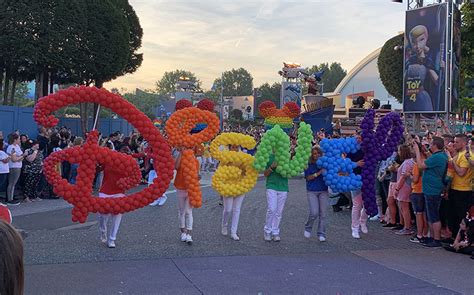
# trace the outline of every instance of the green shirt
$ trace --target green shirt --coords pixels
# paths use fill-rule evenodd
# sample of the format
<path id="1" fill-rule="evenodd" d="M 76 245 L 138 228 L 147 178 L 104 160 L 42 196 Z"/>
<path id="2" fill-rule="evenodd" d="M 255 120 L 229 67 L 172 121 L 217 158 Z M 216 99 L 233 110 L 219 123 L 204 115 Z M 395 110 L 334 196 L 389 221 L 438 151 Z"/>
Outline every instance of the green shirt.
<path id="1" fill-rule="evenodd" d="M 448 159 L 446 153 L 440 151 L 433 154 L 424 162 L 426 167 L 423 173 L 422 180 L 422 190 L 425 195 L 434 196 L 440 195 L 443 190 L 445 186 L 443 182 L 443 177 L 445 177 Z"/>
<path id="2" fill-rule="evenodd" d="M 274 171 L 267 176 L 266 181 L 266 189 L 271 189 L 277 191 L 283 192 L 287 192 L 289 191 L 288 186 L 288 179 L 281 176 L 278 172 Z M 266 168 L 268 169 L 274 161 L 275 158 L 274 155 L 271 155 L 267 164 Z"/>

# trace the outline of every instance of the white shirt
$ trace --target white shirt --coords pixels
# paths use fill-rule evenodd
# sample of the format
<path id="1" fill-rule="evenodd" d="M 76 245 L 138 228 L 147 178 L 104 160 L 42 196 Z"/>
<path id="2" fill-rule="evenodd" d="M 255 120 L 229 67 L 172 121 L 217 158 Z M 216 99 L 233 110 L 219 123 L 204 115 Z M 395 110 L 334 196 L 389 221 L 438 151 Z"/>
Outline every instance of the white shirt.
<path id="1" fill-rule="evenodd" d="M 7 154 L 12 155 L 14 152 L 18 158 L 19 157 L 23 155 L 23 153 L 19 145 L 11 144 L 13 145 L 9 145 L 7 149 Z M 22 161 L 14 162 L 11 159 L 9 162 L 9 168 L 22 168 Z"/>
<path id="2" fill-rule="evenodd" d="M 3 163 L 1 160 L 7 159 L 9 155 L 2 150 L 0 150 L 0 174 L 10 173 L 9 172 L 9 163 Z"/>

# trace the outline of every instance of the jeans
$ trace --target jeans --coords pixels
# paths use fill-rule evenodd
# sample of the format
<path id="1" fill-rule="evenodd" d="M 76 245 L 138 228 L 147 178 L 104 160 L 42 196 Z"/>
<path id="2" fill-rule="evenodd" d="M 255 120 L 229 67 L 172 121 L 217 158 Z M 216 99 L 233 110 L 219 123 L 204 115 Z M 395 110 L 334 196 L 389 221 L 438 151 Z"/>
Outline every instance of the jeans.
<path id="1" fill-rule="evenodd" d="M 267 201 L 267 205 L 266 220 L 264 228 L 265 233 L 275 235 L 280 235 L 280 230 L 279 226 L 281 221 L 283 211 L 287 197 L 287 192 L 278 191 L 270 189 L 266 189 Z"/>
<path id="2" fill-rule="evenodd" d="M 106 236 L 109 241 L 115 241 L 119 228 L 121 222 L 122 214 L 116 214 L 118 215 L 110 214 L 99 214 L 99 229 L 102 234 Z M 109 195 L 101 193 L 99 193 L 99 198 L 115 198 L 122 197 L 125 195 L 123 194 L 119 194 Z M 108 230 L 109 223 L 110 221 L 110 227 Z"/>
<path id="3" fill-rule="evenodd" d="M 314 223 L 319 216 L 317 235 L 325 237 L 326 236 L 326 232 L 328 204 L 329 195 L 327 191 L 317 191 L 319 192 L 311 191 L 307 191 L 307 195 L 309 208 L 310 212 L 309 216 L 305 225 L 305 231 L 309 232 L 311 233 Z"/>
<path id="4" fill-rule="evenodd" d="M 177 193 L 178 203 L 178 213 L 180 225 L 181 230 L 182 229 L 186 228 L 188 230 L 192 230 L 193 228 L 193 219 L 192 208 L 189 201 L 188 194 L 186 190 L 177 190 L 176 195 Z"/>
<path id="5" fill-rule="evenodd" d="M 1 192 L 5 191 L 6 193 L 6 186 L 8 181 L 8 177 L 9 173 L 4 173 L 0 174 L 0 192 Z"/>
<path id="6" fill-rule="evenodd" d="M 239 223 L 240 211 L 242 203 L 245 197 L 245 195 L 240 195 L 242 196 L 234 197 L 224 197 L 223 200 L 223 206 L 222 227 L 227 228 L 230 215 L 232 219 L 231 222 L 231 234 L 237 234 L 238 224 Z"/>
<path id="7" fill-rule="evenodd" d="M 10 172 L 8 178 L 7 197 L 7 201 L 13 201 L 14 197 L 15 186 L 17 183 L 21 173 L 21 168 L 10 168 Z"/>
<path id="8" fill-rule="evenodd" d="M 351 214 L 352 222 L 352 229 L 359 229 L 360 225 L 365 225 L 367 222 L 368 216 L 363 206 L 363 203 L 362 194 L 360 190 L 358 191 L 351 192 L 353 205 Z"/>

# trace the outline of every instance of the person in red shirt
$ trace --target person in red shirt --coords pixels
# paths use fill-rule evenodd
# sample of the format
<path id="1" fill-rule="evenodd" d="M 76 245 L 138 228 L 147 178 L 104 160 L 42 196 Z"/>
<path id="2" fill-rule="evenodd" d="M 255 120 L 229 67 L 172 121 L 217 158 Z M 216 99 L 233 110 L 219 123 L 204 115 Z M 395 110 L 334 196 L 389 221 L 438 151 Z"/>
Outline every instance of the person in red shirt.
<path id="1" fill-rule="evenodd" d="M 99 222 L 100 238 L 103 243 L 107 243 L 108 248 L 116 248 L 115 242 L 119 228 L 121 222 L 122 214 L 99 214 Z M 103 169 L 104 174 L 103 181 L 101 187 L 99 191 L 99 198 L 116 198 L 125 196 L 122 189 L 117 185 L 117 181 L 125 176 L 111 166 L 105 166 Z M 128 145 L 123 145 L 119 147 L 119 152 L 128 154 L 132 154 Z"/>

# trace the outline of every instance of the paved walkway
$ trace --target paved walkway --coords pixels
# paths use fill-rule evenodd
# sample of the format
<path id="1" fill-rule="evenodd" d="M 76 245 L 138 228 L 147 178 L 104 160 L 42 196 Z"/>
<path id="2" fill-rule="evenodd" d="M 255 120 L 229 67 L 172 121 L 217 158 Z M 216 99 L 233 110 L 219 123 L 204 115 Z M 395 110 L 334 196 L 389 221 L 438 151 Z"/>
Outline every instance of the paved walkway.
<path id="1" fill-rule="evenodd" d="M 281 229 L 282 241 L 278 243 L 263 241 L 263 225 L 266 208 L 264 181 L 259 181 L 255 189 L 246 196 L 243 204 L 239 228 L 240 241 L 236 242 L 220 234 L 220 222 L 222 210 L 215 192 L 208 186 L 203 187 L 203 207 L 194 211 L 194 244 L 189 246 L 179 242 L 179 231 L 177 225 L 177 207 L 175 195 L 170 187 L 169 201 L 162 207 L 148 207 L 126 214 L 123 218 L 116 249 L 109 249 L 99 242 L 95 216 L 90 216 L 85 224 L 72 224 L 69 208 L 55 209 L 28 214 L 17 214 L 14 218 L 15 225 L 27 231 L 29 235 L 25 242 L 26 280 L 27 294 L 260 294 L 474 294 L 474 280 L 471 279 L 474 263 L 467 255 L 449 253 L 441 249 L 427 249 L 383 228 L 376 222 L 369 222 L 369 233 L 358 240 L 352 239 L 350 231 L 350 212 L 346 210 L 329 214 L 328 241 L 324 243 L 303 237 L 303 228 L 308 212 L 303 179 L 291 179 L 290 191 L 283 217 Z M 39 207 L 44 204 L 34 203 L 24 206 Z M 51 204 L 59 204 L 65 202 L 55 199 Z"/>

